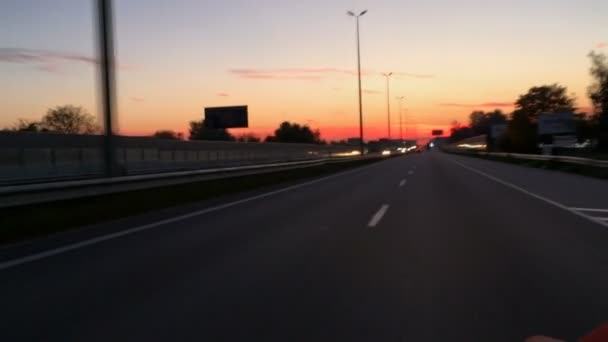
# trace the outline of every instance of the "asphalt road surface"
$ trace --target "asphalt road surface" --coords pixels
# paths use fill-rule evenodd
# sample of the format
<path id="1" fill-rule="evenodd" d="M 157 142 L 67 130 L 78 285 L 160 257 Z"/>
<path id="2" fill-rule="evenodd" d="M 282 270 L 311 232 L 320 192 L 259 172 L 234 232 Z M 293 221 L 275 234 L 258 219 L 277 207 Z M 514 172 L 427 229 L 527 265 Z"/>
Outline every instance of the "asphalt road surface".
<path id="1" fill-rule="evenodd" d="M 107 232 L 125 231 L 129 234 L 98 237 L 99 229 L 80 245 L 40 242 L 40 254 L 29 248 L 28 255 L 16 255 L 20 249 L 2 251 L 5 258 L 27 257 L 12 263 L 0 262 L 0 341 L 521 341 L 529 335 L 542 334 L 573 340 L 608 318 L 608 181 L 434 152 L 417 155 L 396 158 L 273 193 L 260 192 L 219 203 L 200 203 L 179 214 L 157 213 L 108 225 Z"/>

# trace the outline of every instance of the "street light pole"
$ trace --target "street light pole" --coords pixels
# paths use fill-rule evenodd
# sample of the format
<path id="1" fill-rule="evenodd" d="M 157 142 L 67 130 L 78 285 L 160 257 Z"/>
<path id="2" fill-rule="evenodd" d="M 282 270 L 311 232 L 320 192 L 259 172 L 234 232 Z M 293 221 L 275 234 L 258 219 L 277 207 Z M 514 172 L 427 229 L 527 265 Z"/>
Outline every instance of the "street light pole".
<path id="1" fill-rule="evenodd" d="M 400 136 L 401 144 L 403 144 L 403 140 L 402 121 L 402 101 L 404 100 L 404 96 L 400 96 L 396 98 L 399 100 L 399 120 Z"/>
<path id="2" fill-rule="evenodd" d="M 390 141 L 391 137 L 391 133 L 390 106 L 390 88 L 389 81 L 390 77 L 393 73 L 391 72 L 389 73 L 383 73 L 382 75 L 386 77 L 386 83 L 387 103 L 387 113 L 388 133 L 388 138 Z"/>
<path id="3" fill-rule="evenodd" d="M 359 126 L 360 148 L 360 152 L 362 156 L 364 153 L 363 121 L 362 104 L 362 97 L 361 74 L 360 49 L 359 21 L 360 17 L 367 13 L 367 9 L 358 14 L 358 15 L 351 11 L 348 11 L 347 14 L 356 18 L 356 27 L 357 49 L 357 59 L 358 81 L 358 89 L 359 111 Z"/>
<path id="4" fill-rule="evenodd" d="M 104 150 L 105 172 L 108 177 L 114 176 L 116 172 L 116 156 L 114 142 L 114 135 L 116 119 L 115 106 L 116 97 L 115 82 L 115 62 L 113 38 L 113 23 L 112 0 L 97 0 L 98 7 L 97 14 L 100 66 L 101 97 L 102 103 L 104 134 Z"/>

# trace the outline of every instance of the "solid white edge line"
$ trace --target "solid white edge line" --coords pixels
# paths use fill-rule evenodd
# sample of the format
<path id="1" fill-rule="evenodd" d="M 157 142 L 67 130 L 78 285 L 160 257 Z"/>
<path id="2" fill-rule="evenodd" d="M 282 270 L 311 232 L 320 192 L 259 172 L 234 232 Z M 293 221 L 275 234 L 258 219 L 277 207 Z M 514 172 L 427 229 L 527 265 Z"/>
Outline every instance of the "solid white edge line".
<path id="1" fill-rule="evenodd" d="M 604 222 L 597 218 L 586 215 L 560 203 L 547 198 L 524 189 L 518 186 L 481 171 L 450 158 L 446 159 L 470 171 L 478 174 L 501 184 L 530 196 L 547 203 L 564 210 L 595 223 L 608 228 L 608 222 Z"/>
<path id="2" fill-rule="evenodd" d="M 381 220 L 385 214 L 389 207 L 389 205 L 385 204 L 383 204 L 380 209 L 376 212 L 369 222 L 367 226 L 372 228 L 376 226 Z"/>
<path id="3" fill-rule="evenodd" d="M 585 208 L 581 208 L 571 207 L 570 209 L 579 211 L 594 212 L 608 213 L 608 209 L 603 209 Z"/>
<path id="4" fill-rule="evenodd" d="M 159 221 L 139 226 L 118 232 L 105 235 L 45 251 L 36 253 L 23 257 L 3 262 L 0 263 L 0 271 L 23 264 L 64 253 L 103 242 L 168 224 L 173 223 L 212 212 L 224 209 L 245 203 L 268 197 L 325 181 L 334 178 L 361 171 L 371 167 L 379 165 L 377 162 L 373 164 L 364 166 L 353 169 L 295 185 L 254 196 L 201 210 Z"/>
<path id="5" fill-rule="evenodd" d="M 405 186 L 406 182 L 406 179 L 404 179 L 399 183 L 399 187 L 401 187 Z"/>

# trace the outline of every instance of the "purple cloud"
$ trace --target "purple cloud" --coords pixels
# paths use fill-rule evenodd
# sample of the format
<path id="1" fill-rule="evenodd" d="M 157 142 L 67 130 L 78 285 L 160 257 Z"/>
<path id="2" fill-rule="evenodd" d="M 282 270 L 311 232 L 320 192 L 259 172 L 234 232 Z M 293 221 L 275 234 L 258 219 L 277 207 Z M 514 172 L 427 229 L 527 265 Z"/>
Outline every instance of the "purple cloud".
<path id="1" fill-rule="evenodd" d="M 223 92 L 220 92 L 216 94 L 216 96 L 221 97 L 227 97 L 231 96 L 227 93 Z"/>
<path id="2" fill-rule="evenodd" d="M 597 44 L 596 47 L 597 48 L 599 49 L 608 47 L 608 43 L 604 42 L 601 42 Z"/>
<path id="3" fill-rule="evenodd" d="M 318 68 L 277 68 L 265 69 L 245 68 L 229 69 L 228 72 L 236 75 L 241 78 L 247 79 L 270 80 L 297 80 L 318 81 L 330 76 L 342 80 L 344 75 L 353 76 L 357 76 L 357 70 L 326 67 L 320 67 Z M 395 72 L 394 75 L 398 77 L 409 78 L 434 78 L 435 76 L 431 74 L 421 74 L 405 72 Z M 379 74 L 372 70 L 362 70 L 361 75 L 365 77 Z"/>
<path id="4" fill-rule="evenodd" d="M 317 81 L 322 79 L 321 75 L 327 72 L 325 69 L 286 68 L 285 68 L 283 69 L 231 69 L 229 72 L 236 75 L 241 78 L 247 79 L 268 80 L 296 80 Z"/>
<path id="5" fill-rule="evenodd" d="M 38 70 L 46 72 L 57 73 L 61 73 L 61 62 L 80 62 L 88 64 L 98 64 L 98 60 L 92 57 L 74 53 L 40 50 L 17 48 L 0 48 L 0 62 L 17 64 L 32 65 Z M 130 70 L 137 68 L 133 65 L 119 65 L 119 69 Z"/>

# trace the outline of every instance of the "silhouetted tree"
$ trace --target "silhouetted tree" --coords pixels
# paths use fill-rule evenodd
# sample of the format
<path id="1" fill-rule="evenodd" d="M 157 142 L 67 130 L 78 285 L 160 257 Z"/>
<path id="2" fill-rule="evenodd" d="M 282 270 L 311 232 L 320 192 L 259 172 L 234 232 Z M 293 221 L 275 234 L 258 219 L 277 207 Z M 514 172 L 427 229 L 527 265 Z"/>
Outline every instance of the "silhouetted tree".
<path id="1" fill-rule="evenodd" d="M 177 140 L 181 140 L 183 139 L 183 135 L 182 133 L 178 133 L 174 131 L 170 130 L 157 130 L 152 136 L 156 138 L 164 139 Z"/>
<path id="2" fill-rule="evenodd" d="M 507 122 L 507 116 L 499 110 L 497 109 L 491 112 L 475 111 L 469 115 L 470 125 L 471 128 L 476 135 L 489 134 L 491 133 L 491 127 L 496 124 L 503 124 Z"/>
<path id="3" fill-rule="evenodd" d="M 574 107 L 575 99 L 567 95 L 567 88 L 554 83 L 553 85 L 546 85 L 530 88 L 526 94 L 521 95 L 515 104 L 516 106 L 516 110 L 529 117 L 534 122 L 540 113 L 574 112 L 575 108 Z"/>
<path id="4" fill-rule="evenodd" d="M 598 130 L 598 138 L 599 148 L 608 152 L 608 59 L 606 55 L 602 53 L 591 52 L 589 56 L 591 60 L 592 64 L 590 72 L 594 82 L 589 86 L 588 91 L 589 96 L 593 104 L 595 114 L 593 119 L 597 122 Z"/>
<path id="5" fill-rule="evenodd" d="M 475 131 L 481 131 L 483 130 L 483 126 L 485 126 L 485 112 L 481 111 L 473 111 L 469 116 L 469 126 Z M 482 134 L 484 133 L 479 133 Z"/>
<path id="6" fill-rule="evenodd" d="M 2 131 L 12 132 L 16 131 L 29 132 L 37 132 L 44 131 L 44 130 L 41 126 L 40 122 L 33 121 L 26 119 L 18 119 L 16 123 L 12 126 L 3 128 Z"/>
<path id="7" fill-rule="evenodd" d="M 532 123 L 528 113 L 521 110 L 517 110 L 512 113 L 511 118 L 508 124 L 507 136 L 502 143 L 502 148 L 509 151 L 523 153 L 532 153 L 537 151 L 537 142 L 536 125 Z"/>
<path id="8" fill-rule="evenodd" d="M 300 125 L 296 123 L 284 122 L 275 131 L 274 136 L 269 136 L 266 138 L 266 142 L 274 142 L 297 143 L 303 143 L 318 144 L 322 143 L 319 130 L 311 130 L 309 126 L 305 125 Z"/>
<path id="9" fill-rule="evenodd" d="M 587 113 L 576 113 L 575 116 L 575 122 L 577 134 L 577 138 L 579 142 L 583 142 L 586 140 L 591 140 L 597 138 L 598 134 L 598 126 L 596 116 L 585 114 Z"/>
<path id="10" fill-rule="evenodd" d="M 40 123 L 41 130 L 47 130 L 51 132 L 70 134 L 92 134 L 100 132 L 100 128 L 96 121 L 96 118 L 90 114 L 83 108 L 71 105 L 67 105 L 63 106 L 59 106 L 48 110 L 47 114 L 43 117 Z"/>
<path id="11" fill-rule="evenodd" d="M 511 115 L 511 120 L 508 126 L 507 137 L 503 143 L 503 148 L 511 151 L 523 153 L 534 153 L 538 151 L 537 126 L 538 115 L 543 113 L 574 112 L 575 110 L 574 104 L 575 100 L 567 94 L 567 88 L 554 83 L 553 85 L 546 85 L 530 88 L 526 94 L 521 95 L 515 103 L 516 107 L 515 111 Z"/>
<path id="12" fill-rule="evenodd" d="M 233 141 L 236 139 L 225 129 L 210 129 L 205 127 L 204 119 L 200 121 L 190 121 L 189 138 L 191 140 L 203 140 L 226 141 Z"/>
<path id="13" fill-rule="evenodd" d="M 252 133 L 244 133 L 246 134 L 242 134 L 235 139 L 239 142 L 248 142 L 257 143 L 261 141 L 261 140 L 259 137 Z"/>
<path id="14" fill-rule="evenodd" d="M 463 126 L 457 121 L 453 121 L 452 124 L 451 130 L 451 134 L 449 140 L 451 142 L 457 142 L 464 139 L 472 137 L 476 135 L 472 128 L 471 128 L 467 126 Z"/>

